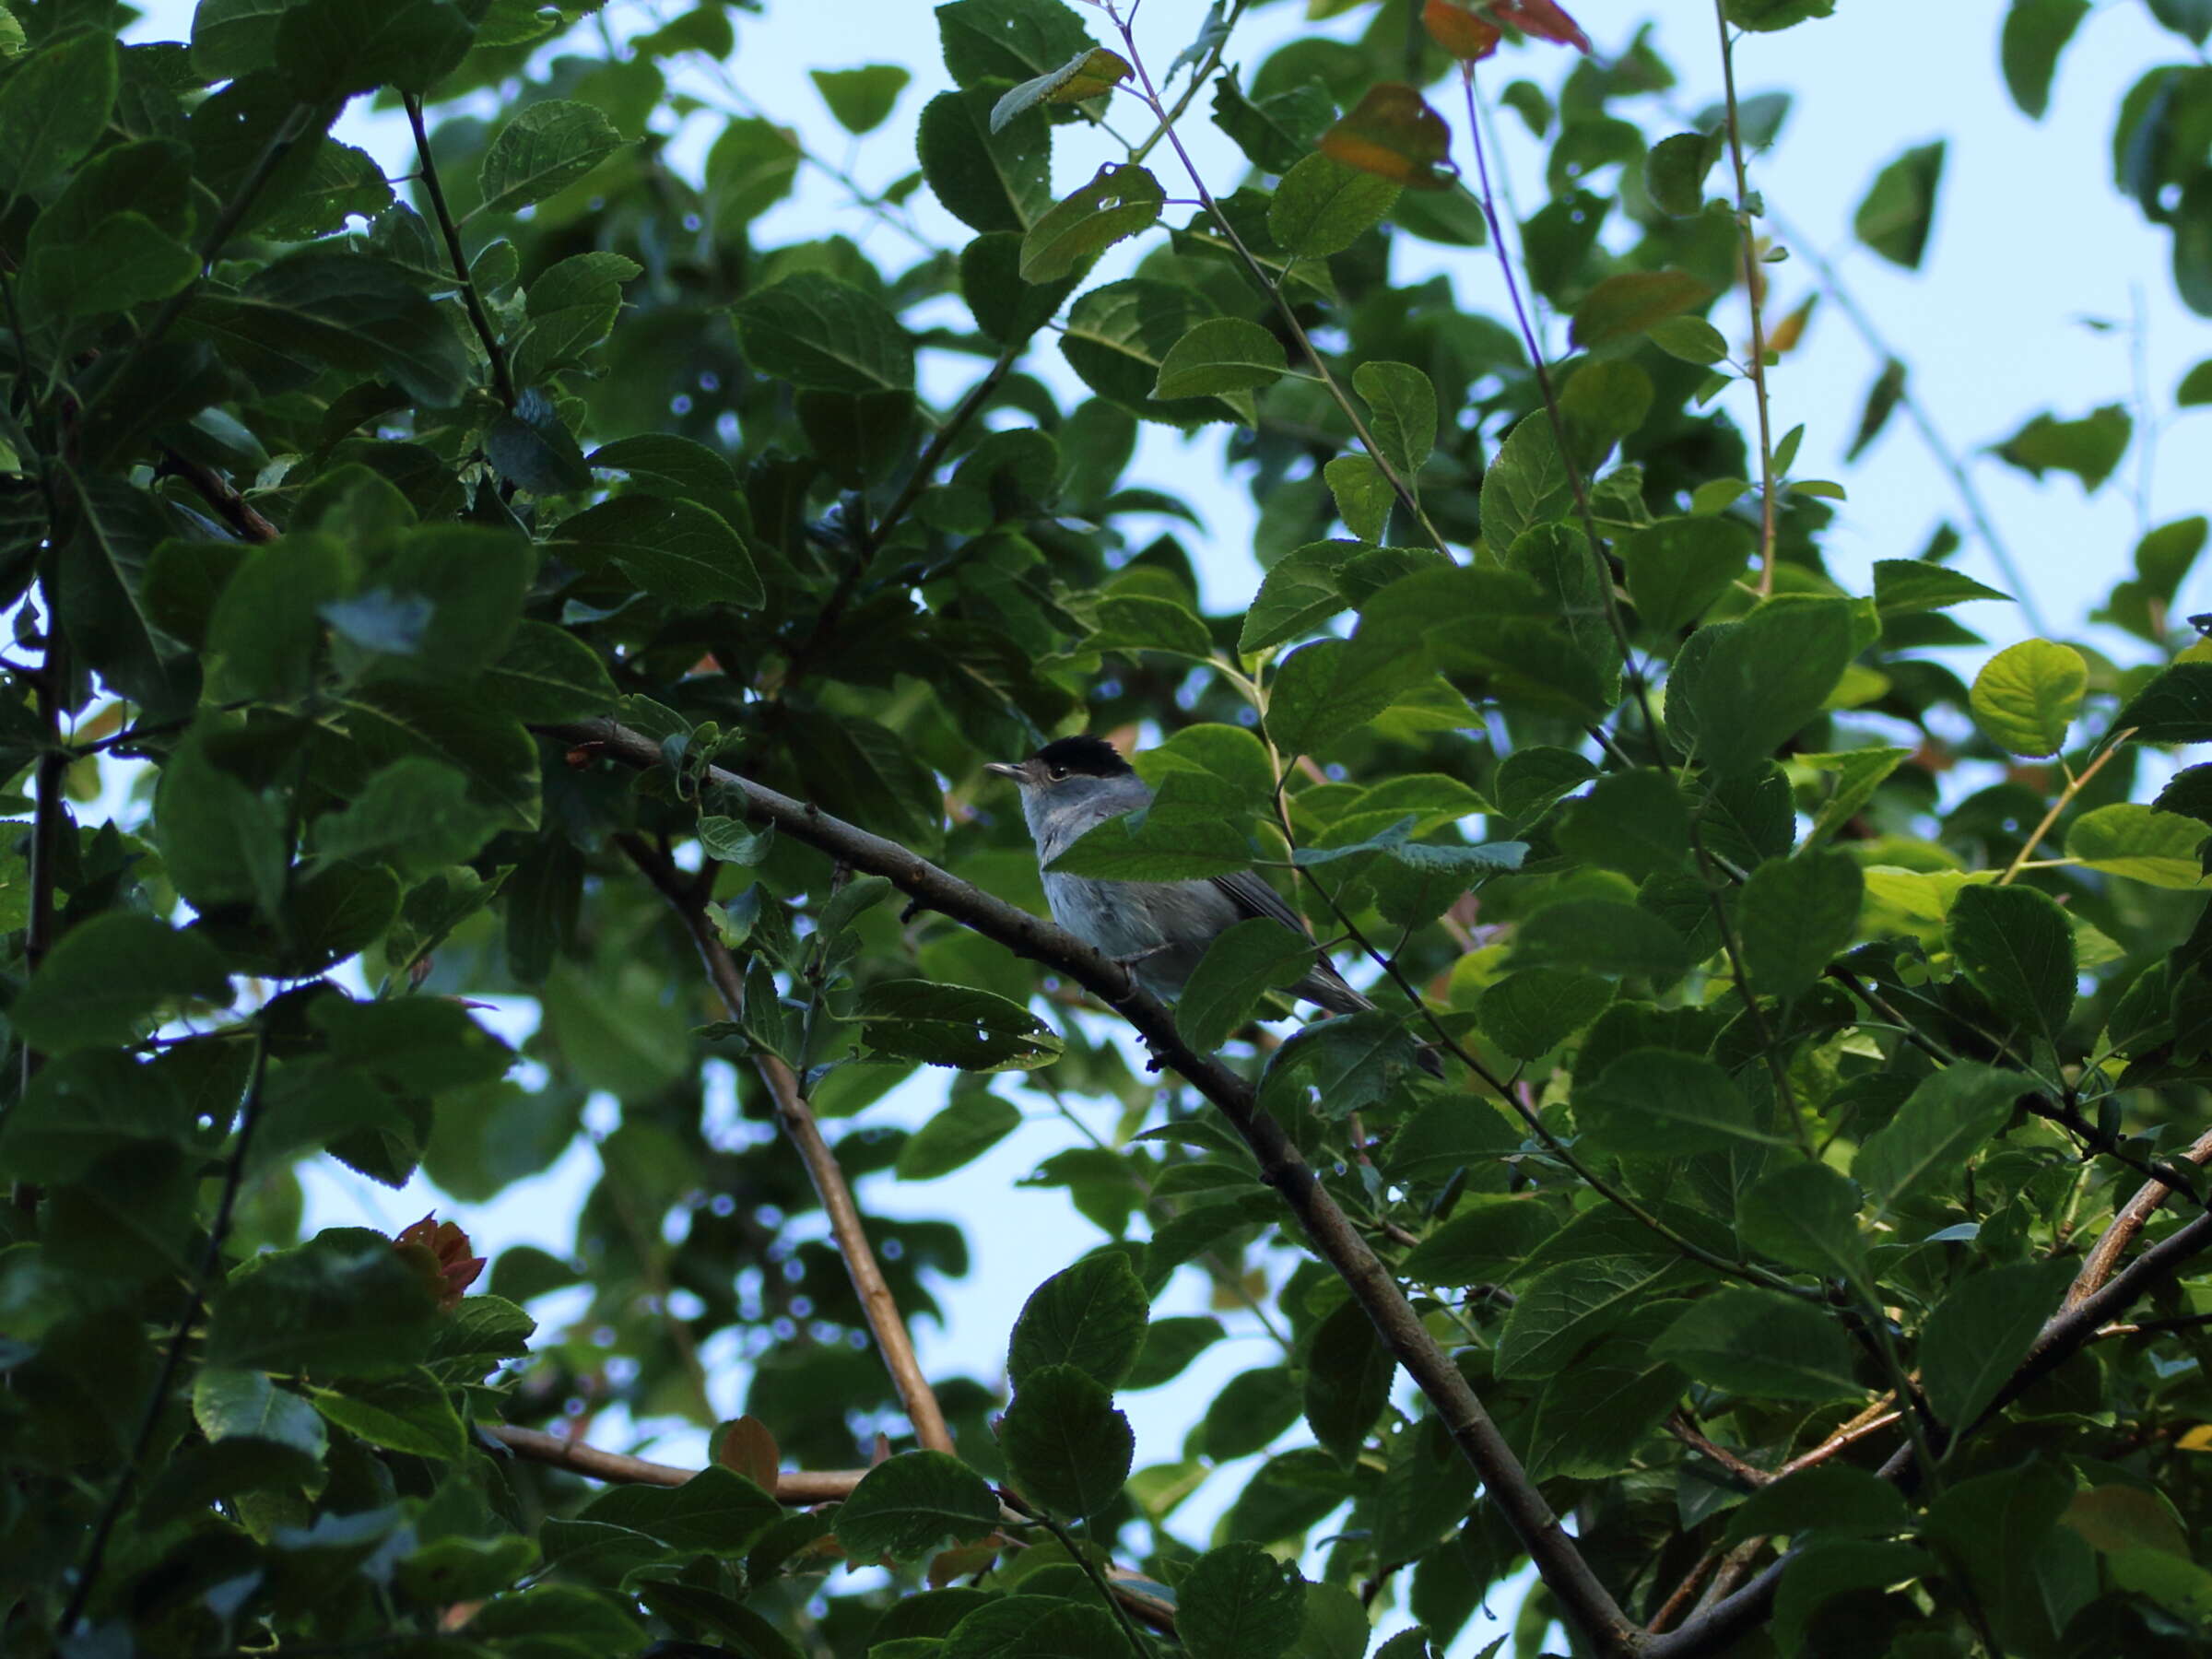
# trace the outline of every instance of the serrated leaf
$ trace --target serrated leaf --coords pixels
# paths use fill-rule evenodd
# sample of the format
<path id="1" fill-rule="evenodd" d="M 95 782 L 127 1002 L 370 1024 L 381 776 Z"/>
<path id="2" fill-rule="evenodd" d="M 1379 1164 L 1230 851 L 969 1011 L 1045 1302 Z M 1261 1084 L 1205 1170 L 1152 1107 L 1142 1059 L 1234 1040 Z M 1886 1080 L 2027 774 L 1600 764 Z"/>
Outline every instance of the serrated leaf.
<path id="1" fill-rule="evenodd" d="M 1076 273 L 1106 249 L 1158 222 L 1165 194 L 1149 170 L 1133 164 L 1109 164 L 1102 166 L 1089 182 L 1056 204 L 1027 230 L 1022 239 L 1018 271 L 1023 282 L 1047 283 Z"/>
<path id="2" fill-rule="evenodd" d="M 1026 1495 L 1063 1516 L 1084 1518 L 1099 1513 L 1118 1496 L 1133 1464 L 1135 1440 L 1126 1417 L 1113 1406 L 1111 1392 L 1079 1367 L 1063 1363 L 1035 1367 L 1022 1380 L 999 1424 L 999 1441 L 1009 1469 Z"/>
<path id="3" fill-rule="evenodd" d="M 1008 1378 L 1018 1391 L 1033 1372 L 1049 1366 L 1070 1365 L 1091 1376 L 1109 1391 L 1120 1383 L 1143 1349 L 1149 1315 L 1149 1297 L 1125 1254 L 1111 1250 L 1096 1254 L 1050 1277 L 1029 1297 L 1012 1331 L 1007 1361 Z"/>
<path id="4" fill-rule="evenodd" d="M 874 1053 L 976 1072 L 1034 1068 L 1047 1064 L 1062 1051 L 1062 1039 L 1022 1006 L 983 990 L 919 980 L 896 980 L 875 982 L 865 990 L 852 1017 L 862 1023 L 864 1041 Z"/>
<path id="5" fill-rule="evenodd" d="M 1152 393 L 1155 397 L 1169 399 L 1251 391 L 1272 383 L 1288 367 L 1283 347 L 1272 333 L 1254 323 L 1232 316 L 1202 320 L 1178 340 L 1161 360 Z"/>
<path id="6" fill-rule="evenodd" d="M 986 1536 L 996 1528 L 1001 1506 L 984 1480 L 952 1455 L 931 1450 L 899 1454 L 872 1468 L 836 1512 L 837 1537 L 849 1555 L 858 1560 L 917 1559 L 947 1542 L 968 1543 Z"/>
<path id="7" fill-rule="evenodd" d="M 1109 93 L 1134 72 L 1131 65 L 1113 51 L 1092 46 L 1070 58 L 1058 67 L 1021 82 L 1003 94 L 993 106 L 989 119 L 991 132 L 996 133 L 1021 113 L 1040 104 L 1071 104 Z"/>
<path id="8" fill-rule="evenodd" d="M 550 99 L 524 107 L 500 129 L 487 149 L 478 177 L 485 212 L 510 212 L 550 196 L 583 177 L 626 142 L 604 112 L 592 104 Z"/>

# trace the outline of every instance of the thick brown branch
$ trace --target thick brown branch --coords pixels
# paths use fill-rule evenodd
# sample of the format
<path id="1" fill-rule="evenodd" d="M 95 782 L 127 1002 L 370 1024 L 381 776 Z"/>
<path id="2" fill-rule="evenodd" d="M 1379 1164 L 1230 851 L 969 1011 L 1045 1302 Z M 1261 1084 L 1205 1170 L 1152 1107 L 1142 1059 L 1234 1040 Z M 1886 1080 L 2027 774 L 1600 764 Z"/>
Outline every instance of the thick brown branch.
<path id="1" fill-rule="evenodd" d="M 779 1120 L 805 1163 L 878 1349 L 923 1448 L 950 1453 L 955 1451 L 950 1431 L 917 1357 L 903 1319 L 870 1245 L 849 1185 L 790 1066 L 771 1053 L 755 1051 L 756 1066 L 775 1101 Z M 734 1020 L 744 1018 L 744 985 L 735 960 L 705 913 L 704 896 L 661 856 L 632 836 L 617 837 L 624 852 L 670 903 L 692 936 L 711 979 Z"/>
<path id="2" fill-rule="evenodd" d="M 2124 1205 L 2088 1254 L 2063 1303 L 2069 1310 L 2097 1292 L 2110 1278 L 2123 1254 L 2176 1188 L 2170 1182 L 2154 1178 L 2147 1182 Z M 2186 1160 L 2200 1167 L 2212 1159 L 2212 1132 L 2207 1132 L 2182 1154 Z"/>
<path id="3" fill-rule="evenodd" d="M 1644 1639 L 1600 1583 L 1459 1370 L 1429 1333 L 1395 1282 L 1277 1122 L 1258 1109 L 1252 1082 L 1184 1043 L 1165 1006 L 1132 983 L 1126 970 L 1053 924 L 960 880 L 911 851 L 737 775 L 715 769 L 711 780 L 747 804 L 747 815 L 863 872 L 881 875 L 920 903 L 1081 983 L 1122 1012 L 1163 1065 L 1174 1068 L 1219 1109 L 1253 1150 L 1265 1177 L 1289 1205 L 1312 1247 L 1344 1279 L 1389 1348 L 1421 1390 L 1561 1605 L 1598 1653 L 1630 1654 Z M 642 770 L 662 763 L 658 744 L 611 721 L 598 720 L 545 728 L 556 740 Z"/>
<path id="4" fill-rule="evenodd" d="M 516 1426 L 488 1425 L 484 1430 L 521 1458 L 611 1483 L 677 1487 L 688 1481 L 698 1471 L 609 1452 L 559 1435 Z M 851 1494 L 867 1470 L 866 1469 L 778 1473 L 773 1496 L 783 1504 L 801 1506 L 839 1500 Z"/>

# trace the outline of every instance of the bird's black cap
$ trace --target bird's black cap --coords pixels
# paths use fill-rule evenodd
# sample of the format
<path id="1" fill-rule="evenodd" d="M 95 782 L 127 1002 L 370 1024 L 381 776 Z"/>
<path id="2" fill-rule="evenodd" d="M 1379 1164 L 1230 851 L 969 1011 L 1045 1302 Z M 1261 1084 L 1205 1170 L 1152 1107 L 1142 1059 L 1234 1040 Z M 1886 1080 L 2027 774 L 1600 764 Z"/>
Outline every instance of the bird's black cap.
<path id="1" fill-rule="evenodd" d="M 1052 768 L 1071 774 L 1110 778 L 1132 775 L 1133 768 L 1111 744 L 1097 736 L 1086 735 L 1058 739 L 1041 747 L 1035 758 Z"/>

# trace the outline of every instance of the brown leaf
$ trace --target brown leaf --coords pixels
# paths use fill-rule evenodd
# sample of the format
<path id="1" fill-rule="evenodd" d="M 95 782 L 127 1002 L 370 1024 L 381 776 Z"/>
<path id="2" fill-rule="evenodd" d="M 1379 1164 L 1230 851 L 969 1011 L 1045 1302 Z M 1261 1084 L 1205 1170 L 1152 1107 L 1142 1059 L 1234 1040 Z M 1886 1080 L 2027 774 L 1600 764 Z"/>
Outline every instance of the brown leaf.
<path id="1" fill-rule="evenodd" d="M 1456 175 L 1448 159 L 1451 132 L 1441 117 L 1428 106 L 1412 86 L 1389 81 L 1371 88 L 1355 109 L 1329 128 L 1317 147 L 1340 163 L 1406 186 L 1434 190 L 1449 189 Z"/>

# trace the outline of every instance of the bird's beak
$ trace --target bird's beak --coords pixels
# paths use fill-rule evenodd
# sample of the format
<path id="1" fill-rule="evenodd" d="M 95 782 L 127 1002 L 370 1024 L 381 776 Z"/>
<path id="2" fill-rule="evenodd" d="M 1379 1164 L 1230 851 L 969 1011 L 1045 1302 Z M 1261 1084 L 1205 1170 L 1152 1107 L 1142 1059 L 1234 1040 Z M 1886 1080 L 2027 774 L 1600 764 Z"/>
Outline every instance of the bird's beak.
<path id="1" fill-rule="evenodd" d="M 1026 782 L 1028 777 L 1027 763 L 988 762 L 983 769 L 988 772 L 1014 780 L 1018 784 Z"/>

